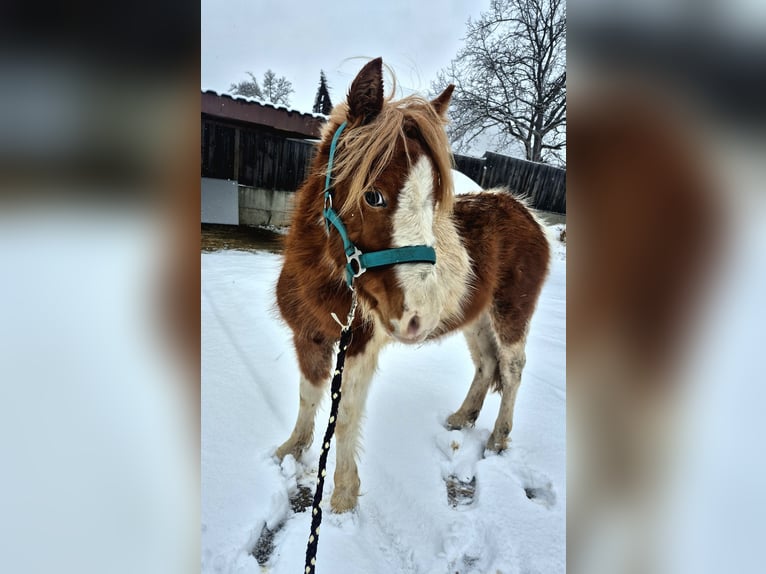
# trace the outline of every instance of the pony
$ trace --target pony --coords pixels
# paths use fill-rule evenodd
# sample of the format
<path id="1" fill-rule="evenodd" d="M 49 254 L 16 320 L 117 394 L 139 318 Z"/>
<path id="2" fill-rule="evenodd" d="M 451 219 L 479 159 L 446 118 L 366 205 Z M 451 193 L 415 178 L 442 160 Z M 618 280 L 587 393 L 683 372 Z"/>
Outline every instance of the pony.
<path id="1" fill-rule="evenodd" d="M 285 241 L 283 266 L 276 287 L 278 309 L 291 330 L 300 370 L 299 410 L 293 433 L 275 452 L 280 460 L 289 454 L 298 459 L 312 441 L 316 409 L 328 387 L 339 326 L 332 314 L 344 318 L 350 311 L 353 289 L 359 309 L 351 324 L 352 339 L 346 351 L 342 399 L 336 423 L 337 449 L 331 509 L 338 514 L 356 508 L 360 487 L 356 461 L 363 409 L 380 350 L 392 341 L 418 345 L 459 329 L 464 332 L 476 370 L 464 403 L 445 421 L 450 430 L 474 425 L 490 387 L 502 394 L 499 414 L 486 446 L 497 453 L 506 448 L 513 423 L 513 409 L 525 362 L 525 341 L 531 317 L 548 270 L 550 248 L 543 228 L 525 204 L 503 189 L 455 197 L 451 173 L 453 160 L 445 129 L 453 84 L 432 101 L 413 95 L 394 102 L 393 94 L 384 98 L 381 57 L 366 63 L 351 84 L 346 101 L 336 106 L 325 125 L 306 181 L 297 193 L 291 226 Z M 395 258 L 363 270 L 356 255 L 389 251 L 419 252 L 404 263 Z M 344 230 L 328 223 L 328 209 Z"/>

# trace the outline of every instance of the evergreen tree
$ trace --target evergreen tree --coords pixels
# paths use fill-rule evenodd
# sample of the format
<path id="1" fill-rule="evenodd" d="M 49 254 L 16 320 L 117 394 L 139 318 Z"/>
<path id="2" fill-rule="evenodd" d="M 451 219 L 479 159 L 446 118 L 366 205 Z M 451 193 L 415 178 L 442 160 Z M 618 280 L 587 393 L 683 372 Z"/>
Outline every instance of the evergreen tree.
<path id="1" fill-rule="evenodd" d="M 326 77 L 323 70 L 320 73 L 320 82 L 315 99 L 313 110 L 314 113 L 329 115 L 333 106 L 330 97 Z"/>

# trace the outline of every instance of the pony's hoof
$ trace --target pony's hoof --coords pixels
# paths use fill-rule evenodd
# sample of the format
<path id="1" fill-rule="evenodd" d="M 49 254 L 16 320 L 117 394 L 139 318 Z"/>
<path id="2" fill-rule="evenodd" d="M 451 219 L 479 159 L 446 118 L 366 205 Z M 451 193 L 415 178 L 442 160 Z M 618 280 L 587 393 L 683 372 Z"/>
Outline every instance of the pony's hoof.
<path id="1" fill-rule="evenodd" d="M 355 509 L 357 505 L 358 493 L 336 488 L 333 493 L 331 499 L 331 508 L 334 513 L 339 514 L 349 512 Z"/>
<path id="2" fill-rule="evenodd" d="M 446 422 L 446 426 L 448 430 L 462 430 L 463 428 L 472 427 L 474 424 L 474 420 L 472 420 L 468 417 L 462 414 L 458 411 L 447 418 Z"/>
<path id="3" fill-rule="evenodd" d="M 295 460 L 299 460 L 303 452 L 304 448 L 299 445 L 294 444 L 287 442 L 276 449 L 275 455 L 280 462 L 284 460 L 287 455 L 292 455 Z"/>
<path id="4" fill-rule="evenodd" d="M 491 452 L 499 454 L 508 448 L 508 443 L 509 441 L 508 436 L 498 436 L 491 434 L 487 442 L 486 449 Z"/>

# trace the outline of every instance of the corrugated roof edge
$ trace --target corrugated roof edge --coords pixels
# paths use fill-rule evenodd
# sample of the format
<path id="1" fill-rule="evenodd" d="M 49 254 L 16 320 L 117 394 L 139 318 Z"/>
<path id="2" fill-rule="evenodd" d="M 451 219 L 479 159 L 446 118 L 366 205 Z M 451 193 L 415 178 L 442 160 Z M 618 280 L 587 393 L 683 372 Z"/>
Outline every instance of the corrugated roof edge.
<path id="1" fill-rule="evenodd" d="M 255 98 L 240 96 L 236 96 L 226 93 L 220 93 L 215 90 L 209 89 L 204 89 L 200 92 L 222 97 L 223 97 L 248 103 L 255 104 L 265 107 L 284 110 L 289 114 L 295 113 L 303 116 L 307 116 L 322 120 L 327 120 L 328 116 L 321 114 L 302 112 L 296 109 L 288 108 L 283 105 L 278 105 Z"/>

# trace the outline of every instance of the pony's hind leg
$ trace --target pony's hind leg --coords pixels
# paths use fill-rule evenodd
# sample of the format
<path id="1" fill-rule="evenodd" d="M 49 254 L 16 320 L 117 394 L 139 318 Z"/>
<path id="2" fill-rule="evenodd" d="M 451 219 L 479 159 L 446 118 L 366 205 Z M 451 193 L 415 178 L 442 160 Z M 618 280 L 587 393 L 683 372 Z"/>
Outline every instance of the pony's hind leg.
<path id="1" fill-rule="evenodd" d="M 526 361 L 525 350 L 526 337 L 523 337 L 515 342 L 507 345 L 500 343 L 498 357 L 499 384 L 501 395 L 501 404 L 494 428 L 487 442 L 487 449 L 496 452 L 500 452 L 507 448 L 508 438 L 513 426 L 513 416 L 515 403 L 521 380 L 521 375 Z"/>
<path id="2" fill-rule="evenodd" d="M 301 371 L 299 397 L 299 407 L 298 416 L 292 433 L 288 440 L 277 449 L 276 454 L 281 461 L 286 455 L 291 454 L 297 460 L 311 443 L 313 439 L 314 422 L 317 409 L 326 389 L 330 371 L 332 358 L 332 345 L 316 337 L 310 340 L 299 339 L 296 337 L 294 341 Z"/>
<path id="3" fill-rule="evenodd" d="M 474 377 L 467 395 L 459 409 L 447 419 L 447 427 L 453 430 L 460 429 L 474 425 L 482 407 L 491 383 L 498 377 L 498 365 L 496 337 L 488 313 L 485 313 L 473 324 L 465 329 L 464 333 L 476 369 Z"/>

